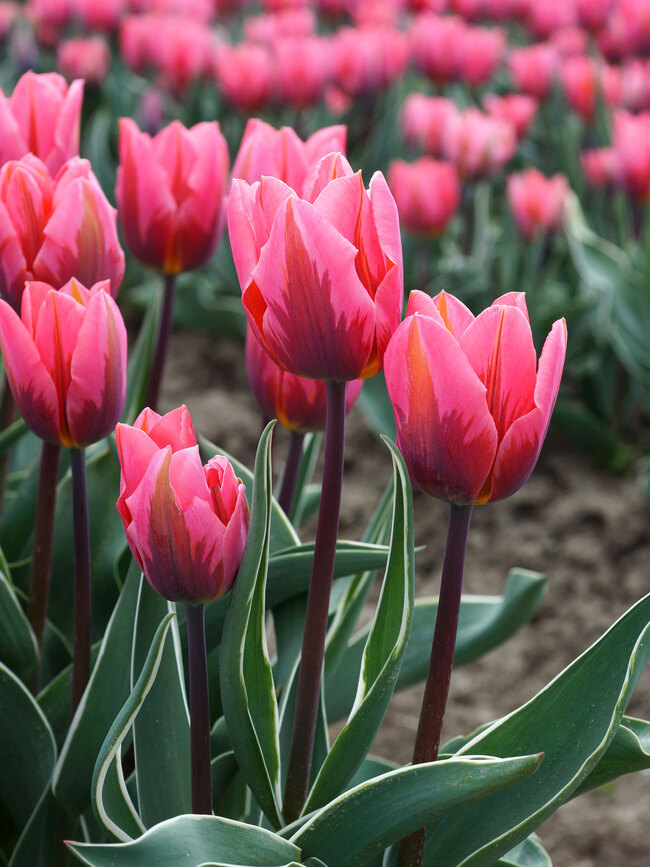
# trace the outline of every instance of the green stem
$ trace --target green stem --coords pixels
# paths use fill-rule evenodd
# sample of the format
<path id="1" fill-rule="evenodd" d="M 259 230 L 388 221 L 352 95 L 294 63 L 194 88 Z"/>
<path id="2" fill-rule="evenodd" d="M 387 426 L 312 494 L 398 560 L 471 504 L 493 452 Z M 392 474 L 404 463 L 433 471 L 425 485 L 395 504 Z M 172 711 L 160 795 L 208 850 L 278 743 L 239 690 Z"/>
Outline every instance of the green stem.
<path id="1" fill-rule="evenodd" d="M 188 605 L 186 609 L 188 644 L 190 715 L 191 776 L 192 804 L 193 814 L 212 815 L 212 796 L 209 698 L 205 628 L 204 605 Z"/>
<path id="2" fill-rule="evenodd" d="M 176 274 L 166 274 L 164 278 L 164 287 L 163 304 L 156 344 L 148 381 L 145 402 L 145 406 L 157 411 L 163 373 L 172 329 L 173 312 L 176 284 Z"/>
<path id="3" fill-rule="evenodd" d="M 289 823 L 298 817 L 304 805 L 308 792 L 318 711 L 330 596 L 338 531 L 343 469 L 346 382 L 326 382 L 327 408 L 322 489 L 308 597 L 290 752 L 283 808 L 285 820 Z"/>
<path id="4" fill-rule="evenodd" d="M 450 503 L 449 521 L 438 608 L 428 673 L 420 716 L 413 757 L 413 765 L 437 760 L 452 670 L 460 608 L 465 557 L 472 507 Z M 425 843 L 426 829 L 422 828 L 403 840 L 399 850 L 398 867 L 420 867 Z"/>
<path id="5" fill-rule="evenodd" d="M 74 571 L 74 643 L 72 693 L 72 714 L 74 714 L 84 692 L 90 676 L 91 626 L 92 618 L 91 593 L 91 571 L 89 525 L 85 453 L 84 449 L 72 448 L 70 454 L 73 499 Z"/>
<path id="6" fill-rule="evenodd" d="M 38 644 L 39 656 L 42 649 L 49 595 L 56 497 L 61 445 L 44 441 L 42 448 L 35 521 L 33 552 L 30 577 L 28 617 Z M 38 689 L 38 673 L 36 687 Z"/>
<path id="7" fill-rule="evenodd" d="M 291 513 L 295 494 L 295 490 L 302 457 L 304 434 L 295 431 L 291 431 L 289 449 L 282 479 L 278 500 L 279 504 L 288 517 Z"/>

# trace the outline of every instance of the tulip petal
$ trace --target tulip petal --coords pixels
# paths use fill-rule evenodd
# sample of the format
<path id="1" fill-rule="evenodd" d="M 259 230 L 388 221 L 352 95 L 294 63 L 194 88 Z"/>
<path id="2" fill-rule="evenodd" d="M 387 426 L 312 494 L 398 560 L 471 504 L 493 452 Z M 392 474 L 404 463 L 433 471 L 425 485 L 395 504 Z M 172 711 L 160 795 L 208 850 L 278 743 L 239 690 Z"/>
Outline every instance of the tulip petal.
<path id="1" fill-rule="evenodd" d="M 524 315 L 527 321 L 529 318 L 525 296 L 525 292 L 509 292 L 500 296 L 493 301 L 491 306 L 495 306 L 504 305 L 517 307 Z"/>
<path id="2" fill-rule="evenodd" d="M 44 364 L 29 332 L 13 309 L 5 301 L 0 301 L 0 342 L 6 373 L 14 399 L 22 415 L 30 429 L 43 439 L 58 442 L 61 424 L 58 398 L 56 388 L 51 376 Z"/>
<path id="3" fill-rule="evenodd" d="M 305 179 L 302 190 L 302 198 L 310 202 L 314 203 L 320 194 L 332 180 L 340 177 L 353 176 L 354 172 L 343 153 L 329 153 L 317 163 Z"/>
<path id="4" fill-rule="evenodd" d="M 154 455 L 158 452 L 159 448 L 145 432 L 137 427 L 124 424 L 117 424 L 115 434 L 119 460 L 121 467 L 121 479 L 120 494 L 116 506 L 126 527 L 133 518 L 125 502 L 131 492 L 135 490 L 141 481 Z"/>
<path id="5" fill-rule="evenodd" d="M 99 290 L 90 298 L 77 338 L 71 362 L 71 378 L 66 405 L 66 414 L 71 437 L 78 446 L 83 447 L 99 440 L 112 432 L 124 408 L 126 393 L 127 338 L 124 323 L 115 302 L 104 290 Z"/>
<path id="6" fill-rule="evenodd" d="M 497 446 L 497 434 L 486 404 L 486 390 L 454 338 L 442 325 L 430 318 L 416 314 L 404 321 L 394 334 L 385 356 L 386 383 L 394 408 L 398 432 L 398 444 L 404 456 L 413 484 L 429 494 L 449 501 L 468 504 L 474 501 L 491 469 Z"/>
<path id="7" fill-rule="evenodd" d="M 27 265 L 20 240 L 4 203 L 0 201 L 0 294 L 17 312 L 20 308 L 20 304 L 25 282 L 27 278 Z"/>
<path id="8" fill-rule="evenodd" d="M 170 444 L 173 452 L 183 449 L 191 448 L 197 445 L 196 436 L 189 412 L 184 404 L 161 417 L 151 410 L 144 410 L 150 414 L 146 418 L 148 426 L 143 425 L 143 428 L 158 447 L 163 448 Z M 143 413 L 139 418 L 143 417 Z"/>
<path id="9" fill-rule="evenodd" d="M 466 330 L 473 322 L 475 317 L 467 307 L 458 299 L 452 295 L 442 291 L 433 299 L 434 303 L 444 322 L 446 327 L 458 341 Z"/>
<path id="10" fill-rule="evenodd" d="M 377 171 L 371 179 L 368 192 L 372 211 L 373 221 L 376 227 L 379 244 L 384 255 L 399 268 L 401 275 L 403 269 L 402 262 L 402 249 L 397 206 L 383 174 Z"/>
<path id="11" fill-rule="evenodd" d="M 373 351 L 362 373 L 362 378 L 367 378 L 377 373 L 383 366 L 383 360 L 385 351 L 393 334 L 400 323 L 403 292 L 403 282 L 401 274 L 397 266 L 393 266 L 379 285 L 375 294 L 376 336 Z"/>
<path id="12" fill-rule="evenodd" d="M 169 465 L 169 483 L 174 492 L 178 508 L 184 512 L 190 508 L 195 499 L 200 499 L 211 507 L 211 498 L 206 481 L 204 470 L 201 463 L 198 444 L 191 447 L 173 451 Z"/>
<path id="13" fill-rule="evenodd" d="M 236 496 L 236 502 L 228 522 L 225 528 L 221 544 L 221 555 L 223 567 L 219 595 L 229 590 L 239 569 L 247 538 L 250 515 L 249 508 L 245 493 L 245 488 L 244 484 L 238 484 Z"/>
<path id="14" fill-rule="evenodd" d="M 499 447 L 493 470 L 491 484 L 487 492 L 488 500 L 503 499 L 518 490 L 528 478 L 536 463 L 544 441 L 559 388 L 566 352 L 567 334 L 565 320 L 557 320 L 544 344 L 540 358 L 534 397 L 535 408 L 516 420 L 507 432 Z"/>
<path id="15" fill-rule="evenodd" d="M 374 342 L 374 304 L 355 274 L 356 250 L 311 204 L 291 197 L 277 212 L 269 238 L 242 299 L 251 324 L 262 336 L 263 345 L 280 366 L 295 374 L 321 380 L 346 380 L 358 378 L 367 361 Z"/>
<path id="16" fill-rule="evenodd" d="M 67 160 L 79 153 L 80 121 L 83 97 L 84 81 L 78 78 L 70 84 L 59 110 L 54 131 L 54 139 L 52 149 L 44 160 L 51 173 L 55 175 Z"/>
<path id="17" fill-rule="evenodd" d="M 11 109 L 11 105 L 10 101 L 0 89 L 0 128 L 2 131 L 0 138 L 0 166 L 11 160 L 18 160 L 29 151 L 29 149 L 21 133 L 18 122 Z"/>
<path id="18" fill-rule="evenodd" d="M 493 306 L 482 312 L 464 332 L 460 340 L 460 346 L 479 377 L 487 389 L 486 399 L 489 410 L 494 420 L 500 442 L 515 420 L 529 412 L 534 406 L 533 399 L 536 380 L 536 355 L 529 323 L 519 309 L 508 306 Z"/>

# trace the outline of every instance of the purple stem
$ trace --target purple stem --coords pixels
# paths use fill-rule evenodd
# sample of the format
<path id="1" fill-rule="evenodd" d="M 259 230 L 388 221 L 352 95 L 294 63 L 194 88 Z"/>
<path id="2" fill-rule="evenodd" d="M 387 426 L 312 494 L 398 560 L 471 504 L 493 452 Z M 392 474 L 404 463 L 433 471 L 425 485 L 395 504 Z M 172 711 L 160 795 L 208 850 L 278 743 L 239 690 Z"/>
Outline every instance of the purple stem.
<path id="1" fill-rule="evenodd" d="M 295 431 L 291 431 L 289 449 L 282 479 L 278 500 L 279 504 L 287 516 L 290 516 L 294 500 L 296 484 L 300 467 L 303 449 L 304 434 Z"/>
<path id="2" fill-rule="evenodd" d="M 188 605 L 186 609 L 188 644 L 190 716 L 192 813 L 212 816 L 212 796 L 209 695 L 205 633 L 204 605 Z"/>
<path id="3" fill-rule="evenodd" d="M 308 793 L 318 711 L 330 596 L 338 530 L 342 483 L 344 443 L 346 382 L 326 382 L 327 408 L 322 489 L 308 597 L 289 761 L 284 797 L 284 817 L 288 824 L 299 817 Z"/>
<path id="4" fill-rule="evenodd" d="M 84 449 L 72 448 L 70 452 L 73 497 L 74 575 L 74 642 L 72 696 L 72 714 L 74 714 L 84 692 L 90 676 L 91 627 L 92 621 L 91 590 L 91 565 L 85 453 Z"/>
<path id="5" fill-rule="evenodd" d="M 164 278 L 164 288 L 163 305 L 154 355 L 148 381 L 145 400 L 145 405 L 155 411 L 157 410 L 163 374 L 172 328 L 176 280 L 176 274 L 166 274 Z"/>
<path id="6" fill-rule="evenodd" d="M 438 608 L 428 673 L 418 727 L 413 757 L 413 765 L 437 760 L 452 670 L 460 608 L 465 558 L 472 506 L 450 504 L 449 521 Z M 421 828 L 403 840 L 399 850 L 398 867 L 420 867 L 425 843 L 426 829 Z"/>

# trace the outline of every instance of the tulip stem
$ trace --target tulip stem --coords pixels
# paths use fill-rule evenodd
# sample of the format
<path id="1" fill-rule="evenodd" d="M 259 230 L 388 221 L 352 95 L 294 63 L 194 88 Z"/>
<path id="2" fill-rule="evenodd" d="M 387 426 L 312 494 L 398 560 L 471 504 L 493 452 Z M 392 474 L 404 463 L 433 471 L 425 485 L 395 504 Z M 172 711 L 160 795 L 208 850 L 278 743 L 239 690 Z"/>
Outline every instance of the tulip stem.
<path id="1" fill-rule="evenodd" d="M 72 697 L 72 714 L 74 714 L 84 692 L 90 675 L 91 625 L 92 618 L 91 597 L 91 575 L 90 544 L 85 449 L 70 448 L 71 473 L 72 477 L 74 549 L 73 553 L 74 575 L 74 635 Z"/>
<path id="2" fill-rule="evenodd" d="M 188 644 L 190 715 L 191 771 L 192 813 L 212 816 L 212 795 L 209 698 L 205 630 L 204 605 L 188 605 L 186 609 Z"/>
<path id="3" fill-rule="evenodd" d="M 287 516 L 291 515 L 295 494 L 295 490 L 302 457 L 303 449 L 304 434 L 295 431 L 291 431 L 289 449 L 282 478 L 280 490 L 277 501 Z"/>
<path id="4" fill-rule="evenodd" d="M 322 489 L 307 605 L 289 761 L 284 797 L 284 817 L 288 824 L 297 819 L 304 805 L 308 792 L 318 711 L 330 596 L 338 531 L 343 469 L 346 382 L 326 382 L 326 424 Z"/>
<path id="5" fill-rule="evenodd" d="M 39 656 L 42 648 L 49 595 L 56 497 L 61 447 L 60 445 L 45 441 L 42 448 L 35 521 L 33 550 L 30 579 L 28 617 L 38 644 Z M 38 689 L 38 673 L 35 681 Z"/>
<path id="6" fill-rule="evenodd" d="M 157 411 L 163 374 L 172 328 L 176 281 L 176 274 L 166 274 L 164 278 L 163 303 L 159 325 L 157 339 L 146 391 L 145 406 Z"/>
<path id="7" fill-rule="evenodd" d="M 460 608 L 465 558 L 472 506 L 450 503 L 449 520 L 438 607 L 430 660 L 413 756 L 413 765 L 437 760 L 452 670 Z M 403 840 L 399 852 L 398 867 L 420 867 L 424 848 L 426 829 L 422 828 Z"/>

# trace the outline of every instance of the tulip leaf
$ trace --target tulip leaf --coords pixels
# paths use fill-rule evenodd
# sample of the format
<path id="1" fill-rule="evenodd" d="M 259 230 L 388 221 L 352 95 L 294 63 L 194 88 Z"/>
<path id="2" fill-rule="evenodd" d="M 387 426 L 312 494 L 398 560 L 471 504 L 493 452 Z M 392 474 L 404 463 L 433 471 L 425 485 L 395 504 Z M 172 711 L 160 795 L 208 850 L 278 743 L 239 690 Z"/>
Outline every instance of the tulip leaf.
<path id="1" fill-rule="evenodd" d="M 468 803 L 476 803 L 478 808 L 485 798 L 514 786 L 514 791 L 519 791 L 521 785 L 538 767 L 542 756 L 532 755 L 507 759 L 492 759 L 476 756 L 450 759 L 403 768 L 384 774 L 344 793 L 308 819 L 290 840 L 302 849 L 303 856 L 314 856 L 338 867 L 362 867 L 394 843 L 440 816 L 453 815 Z"/>
<path id="2" fill-rule="evenodd" d="M 130 693 L 130 671 L 132 638 L 141 574 L 133 563 L 107 628 L 87 687 L 74 715 L 54 773 L 53 788 L 58 800 L 72 813 L 82 813 L 90 804 L 91 784 L 96 758 L 107 733 Z"/>
<path id="3" fill-rule="evenodd" d="M 112 845 L 102 844 L 68 843 L 69 848 L 81 862 L 89 867 L 141 867 L 146 864 L 161 867 L 177 867 L 181 863 L 186 867 L 194 867 L 220 859 L 229 865 L 244 865 L 252 867 L 280 867 L 299 860 L 301 853 L 296 846 L 267 830 L 222 818 L 195 815 L 176 817 L 159 824 L 132 842 Z"/>
<path id="4" fill-rule="evenodd" d="M 295 527 L 301 527 L 316 511 L 320 502 L 321 484 L 309 484 L 316 466 L 322 441 L 322 433 L 309 433 L 304 436 L 302 455 L 295 487 L 295 493 L 290 516 L 291 523 Z"/>
<path id="5" fill-rule="evenodd" d="M 650 722 L 630 717 L 624 716 L 611 743 L 602 758 L 591 772 L 573 793 L 573 797 L 605 784 L 625 774 L 650 768 Z"/>
<path id="6" fill-rule="evenodd" d="M 495 863 L 494 867 L 552 867 L 552 862 L 548 854 L 543 847 L 540 840 L 536 834 L 532 834 Z"/>
<path id="7" fill-rule="evenodd" d="M 38 703 L 47 718 L 56 740 L 57 748 L 61 748 L 67 735 L 70 724 L 70 711 L 72 688 L 72 663 L 70 663 L 40 691 L 37 697 Z M 98 642 L 91 647 L 91 669 L 95 664 L 101 643 Z"/>
<path id="8" fill-rule="evenodd" d="M 308 797 L 304 812 L 309 813 L 330 801 L 342 791 L 365 757 L 380 727 L 392 696 L 409 638 L 414 602 L 414 557 L 412 493 L 407 469 L 397 448 L 390 440 L 384 439 L 392 453 L 394 473 L 394 501 L 389 558 L 380 597 L 364 649 L 356 696 L 348 721 L 339 734 L 322 766 Z"/>
<path id="9" fill-rule="evenodd" d="M 247 541 L 238 575 L 230 595 L 230 603 L 224 625 L 220 654 L 220 676 L 223 711 L 234 751 L 247 783 L 258 803 L 270 821 L 277 827 L 281 827 L 278 717 L 274 683 L 266 642 L 264 605 L 269 555 L 272 502 L 270 445 L 274 421 L 266 427 L 258 446 L 251 500 L 251 517 Z"/>
<path id="10" fill-rule="evenodd" d="M 0 801 L 16 826 L 20 830 L 26 825 L 40 800 L 44 790 L 49 784 L 56 759 L 56 746 L 49 724 L 35 700 L 17 676 L 5 665 L 0 663 L 0 757 Z"/>
<path id="11" fill-rule="evenodd" d="M 145 826 L 150 827 L 168 818 L 191 812 L 190 743 L 190 725 L 185 693 L 184 675 L 178 624 L 175 618 L 170 627 L 172 640 L 165 643 L 156 678 L 133 724 L 133 733 L 139 813 Z M 175 607 L 155 593 L 143 575 L 141 579 L 133 647 L 131 682 L 134 683 L 143 665 L 159 623 Z"/>
<path id="12" fill-rule="evenodd" d="M 23 680 L 27 679 L 36 669 L 38 661 L 38 649 L 37 642 L 28 620 L 19 602 L 12 584 L 4 572 L 0 570 L 0 662 L 5 664 Z"/>
<path id="13" fill-rule="evenodd" d="M 544 760 L 532 786 L 529 780 L 518 787 L 516 796 L 506 792 L 497 797 L 487 797 L 478 807 L 467 806 L 454 815 L 432 825 L 427 836 L 424 864 L 444 867 L 491 864 L 527 836 L 569 798 L 605 754 L 618 728 L 623 712 L 650 653 L 650 594 L 632 607 L 597 641 L 529 702 L 471 739 L 456 755 L 475 753 L 501 756 L 538 751 L 544 753 Z"/>
<path id="14" fill-rule="evenodd" d="M 522 569 L 512 569 L 508 576 L 503 596 L 475 596 L 467 594 L 462 597 L 454 664 L 461 665 L 471 661 L 507 640 L 536 612 L 545 595 L 546 577 L 541 574 Z M 436 617 L 438 601 L 437 597 L 416 599 L 412 627 L 405 656 L 399 674 L 396 689 L 403 689 L 426 678 Z M 327 703 L 329 719 L 336 720 L 348 713 L 354 700 L 356 685 L 355 675 L 360 669 L 362 655 L 369 628 L 367 627 L 351 639 L 340 664 L 327 681 Z"/>
<path id="15" fill-rule="evenodd" d="M 127 791 L 121 764 L 121 747 L 156 679 L 164 652 L 166 638 L 176 612 L 168 611 L 157 628 L 140 674 L 128 698 L 109 731 L 98 755 L 94 770 L 92 784 L 92 797 L 94 812 L 99 822 L 118 840 L 127 841 L 143 832 L 145 827 L 133 804 Z"/>
<path id="16" fill-rule="evenodd" d="M 8 867 L 52 867 L 65 852 L 62 837 L 66 821 L 65 812 L 55 797 L 50 786 L 46 785 L 39 801 L 23 830 L 12 852 Z"/>
<path id="17" fill-rule="evenodd" d="M 0 432 L 0 455 L 9 449 L 25 435 L 28 433 L 29 429 L 23 419 L 19 418 L 10 425 Z"/>

